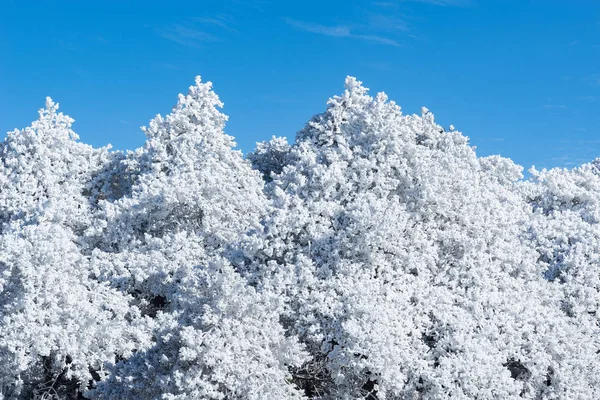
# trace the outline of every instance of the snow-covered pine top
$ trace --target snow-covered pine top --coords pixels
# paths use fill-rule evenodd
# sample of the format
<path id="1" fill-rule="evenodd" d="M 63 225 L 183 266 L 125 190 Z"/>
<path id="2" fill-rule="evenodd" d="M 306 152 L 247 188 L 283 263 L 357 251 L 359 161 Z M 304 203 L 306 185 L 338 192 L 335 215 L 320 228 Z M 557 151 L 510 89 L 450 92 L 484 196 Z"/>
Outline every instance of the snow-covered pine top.
<path id="1" fill-rule="evenodd" d="M 144 235 L 159 237 L 179 232 L 185 232 L 202 237 L 208 247 L 224 248 L 238 240 L 248 230 L 260 230 L 260 220 L 266 211 L 266 201 L 262 190 L 263 184 L 260 176 L 234 147 L 233 138 L 224 132 L 227 117 L 218 110 L 223 105 L 211 88 L 211 82 L 203 83 L 198 76 L 195 85 L 190 87 L 188 95 L 180 95 L 177 104 L 166 118 L 158 115 L 143 130 L 149 139 L 140 154 L 139 173 L 130 195 L 106 206 L 109 234 L 113 241 L 121 243 L 134 238 L 142 239 Z"/>
<path id="2" fill-rule="evenodd" d="M 90 146 L 77 141 L 78 136 L 71 128 L 74 120 L 58 111 L 59 105 L 47 97 L 45 108 L 39 111 L 39 119 L 26 129 L 9 132 L 5 140 L 0 146 L 0 220 L 1 224 L 49 221 L 76 229 L 82 229 L 90 223 L 89 214 L 89 201 L 86 195 L 89 191 L 87 184 L 109 158 L 109 147 L 95 149 Z"/>

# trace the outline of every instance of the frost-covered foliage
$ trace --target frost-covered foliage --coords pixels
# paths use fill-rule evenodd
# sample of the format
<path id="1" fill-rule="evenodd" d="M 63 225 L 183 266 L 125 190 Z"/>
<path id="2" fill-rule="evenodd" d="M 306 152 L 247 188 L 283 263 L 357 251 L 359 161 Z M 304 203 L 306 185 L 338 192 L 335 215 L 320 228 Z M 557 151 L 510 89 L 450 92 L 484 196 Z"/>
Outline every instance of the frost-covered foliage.
<path id="1" fill-rule="evenodd" d="M 522 181 L 521 167 L 502 157 L 478 157 L 466 138 L 452 127 L 447 133 L 425 107 L 419 115 L 406 115 L 382 93 L 372 97 L 357 79 L 347 78 L 344 94 L 331 98 L 325 112 L 313 117 L 290 145 L 283 137 L 261 143 L 245 160 L 225 131 L 226 118 L 210 83 L 196 82 L 166 117 L 158 115 L 143 130 L 148 137 L 145 146 L 127 154 L 79 144 L 70 119 L 50 100 L 30 128 L 9 133 L 0 150 L 0 398 L 193 399 L 421 399 L 466 398 L 593 399 L 600 398 L 600 328 L 597 313 L 600 302 L 600 171 L 600 160 L 572 170 L 534 171 L 530 181 Z"/>
<path id="2" fill-rule="evenodd" d="M 84 233 L 93 218 L 89 184 L 105 162 L 111 161 L 107 148 L 97 149 L 76 142 L 77 136 L 70 128 L 73 120 L 57 111 L 59 106 L 47 98 L 45 110 L 40 111 L 40 119 L 24 130 L 11 132 L 2 145 L 0 168 L 0 202 L 2 221 L 0 244 L 0 395 L 6 398 L 61 398 L 86 389 L 89 381 L 102 378 L 105 363 L 114 363 L 115 357 L 128 357 L 138 348 L 149 342 L 149 335 L 145 335 L 139 309 L 131 303 L 128 295 L 111 288 L 109 283 L 91 279 L 90 262 L 82 250 Z"/>
<path id="3" fill-rule="evenodd" d="M 261 220 L 266 214 L 268 205 L 260 176 L 243 158 L 240 152 L 232 149 L 234 142 L 223 130 L 226 117 L 217 110 L 222 105 L 208 83 L 204 84 L 198 79 L 187 96 L 180 95 L 178 104 L 166 118 L 157 115 L 145 129 L 148 141 L 141 155 L 139 175 L 130 195 L 116 201 L 100 204 L 104 211 L 103 229 L 99 235 L 105 249 L 93 252 L 94 261 L 102 281 L 108 281 L 135 297 L 146 314 L 156 319 L 152 346 L 117 364 L 112 370 L 113 375 L 92 394 L 99 398 L 200 398 L 212 399 L 239 398 L 292 397 L 299 392 L 287 381 L 287 366 L 301 364 L 305 357 L 295 337 L 286 338 L 279 322 L 279 312 L 283 303 L 271 294 L 257 292 L 228 264 L 227 259 L 240 259 L 240 244 L 253 242 L 262 229 Z"/>
<path id="4" fill-rule="evenodd" d="M 256 149 L 252 152 L 248 154 L 247 159 L 252 163 L 253 167 L 262 173 L 265 180 L 270 181 L 272 180 L 271 173 L 280 174 L 285 164 L 285 156 L 290 152 L 290 146 L 286 138 L 273 136 L 270 141 L 257 143 Z"/>
<path id="5" fill-rule="evenodd" d="M 600 169 L 600 158 L 572 170 L 558 169 L 538 171 L 532 168 L 533 182 L 523 182 L 523 195 L 532 208 L 533 214 L 528 223 L 529 228 L 527 237 L 530 241 L 530 246 L 536 250 L 538 260 L 543 266 L 545 279 L 557 283 L 563 296 L 561 306 L 564 313 L 578 325 L 590 329 L 596 329 L 599 324 L 600 310 Z"/>
<path id="6" fill-rule="evenodd" d="M 0 241 L 0 259 L 2 275 L 0 282 L 1 297 L 0 301 L 2 322 L 0 340 L 0 384 L 4 395 L 8 398 L 30 398 L 36 395 L 47 398 L 66 396 L 65 390 L 85 389 L 89 381 L 104 374 L 104 363 L 113 363 L 116 357 L 128 357 L 140 346 L 148 343 L 149 339 L 142 329 L 139 310 L 131 305 L 126 295 L 110 288 L 107 283 L 89 279 L 89 263 L 74 244 L 74 235 L 58 225 L 45 222 L 38 225 L 30 225 L 19 230 L 4 234 Z"/>
<path id="7" fill-rule="evenodd" d="M 157 315 L 158 328 L 155 334 L 155 344 L 150 348 L 115 366 L 111 377 L 100 385 L 93 397 L 111 399 L 133 398 L 146 399 L 162 398 L 175 399 L 230 399 L 301 398 L 301 393 L 288 382 L 287 366 L 301 364 L 305 359 L 298 342 L 294 337 L 286 337 L 278 319 L 281 300 L 270 294 L 260 294 L 252 287 L 224 261 L 213 261 L 203 268 L 182 272 L 183 276 L 179 283 L 183 289 L 174 293 L 170 300 L 174 311 Z"/>
<path id="8" fill-rule="evenodd" d="M 90 146 L 77 142 L 78 136 L 71 128 L 73 119 L 58 112 L 58 105 L 47 97 L 46 108 L 39 111 L 40 118 L 29 127 L 21 131 L 17 130 L 8 133 L 8 137 L 0 146 L 0 224 L 3 232 L 11 223 L 17 225 L 32 223 L 43 214 L 44 220 L 72 228 L 77 232 L 90 224 L 88 185 L 94 175 L 111 157 L 108 153 L 109 148 L 94 149 Z"/>
<path id="9" fill-rule="evenodd" d="M 372 99 L 358 81 L 348 78 L 344 95 L 332 99 L 326 112 L 315 117 L 298 135 L 295 144 L 286 156 L 286 164 L 266 188 L 277 210 L 267 224 L 267 247 L 255 271 L 263 274 L 262 283 L 289 296 L 289 328 L 306 343 L 314 358 L 296 379 L 310 392 L 332 398 L 445 398 L 574 397 L 591 395 L 598 386 L 596 326 L 582 326 L 563 312 L 561 289 L 543 277 L 544 267 L 525 238 L 532 212 L 515 185 L 521 169 L 502 157 L 478 159 L 464 136 L 455 131 L 445 133 L 426 108 L 420 116 L 402 114 L 399 108 L 382 94 Z"/>

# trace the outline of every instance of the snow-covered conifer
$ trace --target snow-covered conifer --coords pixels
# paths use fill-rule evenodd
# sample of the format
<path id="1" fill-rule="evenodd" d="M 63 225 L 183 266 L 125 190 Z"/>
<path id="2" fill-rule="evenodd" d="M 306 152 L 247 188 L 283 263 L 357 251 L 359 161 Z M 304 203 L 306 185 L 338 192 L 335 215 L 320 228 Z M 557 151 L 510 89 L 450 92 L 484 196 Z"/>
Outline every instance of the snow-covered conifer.
<path id="1" fill-rule="evenodd" d="M 268 206 L 260 176 L 234 147 L 233 139 L 224 132 L 225 116 L 217 108 L 223 106 L 209 84 L 198 79 L 187 95 L 181 95 L 171 114 L 154 118 L 145 130 L 149 140 L 139 155 L 139 173 L 129 195 L 115 201 L 104 201 L 99 204 L 105 211 L 105 227 L 101 235 L 108 243 L 94 252 L 92 263 L 100 279 L 133 295 L 142 310 L 155 320 L 154 345 L 113 367 L 111 377 L 99 386 L 93 395 L 102 398 L 240 398 L 292 398 L 301 396 L 289 378 L 288 366 L 299 366 L 304 360 L 304 354 L 295 337 L 287 337 L 278 320 L 284 303 L 271 293 L 258 291 L 233 269 L 229 261 L 235 261 L 238 268 L 243 268 L 262 229 L 261 221 L 267 213 Z"/>
<path id="2" fill-rule="evenodd" d="M 0 221 L 4 226 L 13 222 L 18 224 L 35 222 L 38 218 L 72 228 L 77 231 L 84 230 L 90 223 L 89 201 L 86 195 L 87 185 L 91 178 L 104 164 L 108 158 L 108 147 L 96 149 L 77 141 L 78 136 L 71 128 L 74 120 L 58 111 L 58 104 L 47 98 L 45 108 L 39 111 L 40 118 L 26 129 L 9 132 L 7 137 L 0 147 Z"/>
<path id="3" fill-rule="evenodd" d="M 348 77 L 344 95 L 331 99 L 326 112 L 313 118 L 300 133 L 286 157 L 286 163 L 267 189 L 277 210 L 267 225 L 267 245 L 261 262 L 265 285 L 289 296 L 289 324 L 310 349 L 314 358 L 296 375 L 296 381 L 313 395 L 325 393 L 329 398 L 447 398 L 477 398 L 561 396 L 592 396 L 597 385 L 593 357 L 599 343 L 588 339 L 598 328 L 579 326 L 562 313 L 560 291 L 544 278 L 536 253 L 524 239 L 531 212 L 515 187 L 521 169 L 505 158 L 491 157 L 478 159 L 467 138 L 455 130 L 446 132 L 434 122 L 433 114 L 424 107 L 420 116 L 402 114 L 400 108 L 380 93 L 373 99 L 358 81 Z"/>
<path id="4" fill-rule="evenodd" d="M 144 323 L 135 307 L 131 307 L 130 302 L 126 295 L 90 278 L 88 260 L 82 256 L 74 242 L 76 238 L 69 231 L 52 221 L 23 227 L 3 234 L 0 238 L 0 357 L 0 391 L 7 399 L 26 398 L 66 398 L 76 392 L 85 390 L 90 382 L 104 377 L 105 363 L 113 363 L 116 357 L 129 357 L 134 350 L 149 344 L 149 337 L 141 327 Z"/>
<path id="5" fill-rule="evenodd" d="M 108 223 L 106 237 L 121 246 L 123 238 L 144 240 L 145 234 L 156 238 L 176 232 L 188 232 L 202 237 L 206 246 L 225 249 L 228 243 L 234 243 L 240 234 L 252 229 L 257 229 L 266 203 L 262 191 L 262 183 L 259 176 L 244 159 L 240 151 L 232 150 L 235 145 L 232 137 L 223 132 L 227 117 L 217 109 L 223 105 L 211 89 L 212 83 L 202 83 L 199 76 L 187 95 L 180 95 L 178 103 L 167 117 L 157 115 L 144 130 L 148 138 L 147 142 L 139 156 L 140 174 L 132 188 L 132 194 L 116 202 L 106 204 Z"/>
<path id="6" fill-rule="evenodd" d="M 382 92 L 372 97 L 360 81 L 348 76 L 344 93 L 329 100 L 326 111 L 313 117 L 291 143 L 276 137 L 260 144 L 245 160 L 225 130 L 226 117 L 210 83 L 196 82 L 166 117 L 156 116 L 144 130 L 148 140 L 142 148 L 125 153 L 82 145 L 71 128 L 73 120 L 62 114 L 51 100 L 31 127 L 10 133 L 0 148 L 0 399 L 88 397 L 102 399 L 267 399 L 485 399 L 508 398 L 545 399 L 600 398 L 599 264 L 600 260 L 600 164 L 598 160 L 575 169 L 531 170 L 533 178 L 524 182 L 521 167 L 500 156 L 478 157 L 467 138 L 453 126 L 446 132 L 424 106 L 419 115 L 407 115 Z"/>

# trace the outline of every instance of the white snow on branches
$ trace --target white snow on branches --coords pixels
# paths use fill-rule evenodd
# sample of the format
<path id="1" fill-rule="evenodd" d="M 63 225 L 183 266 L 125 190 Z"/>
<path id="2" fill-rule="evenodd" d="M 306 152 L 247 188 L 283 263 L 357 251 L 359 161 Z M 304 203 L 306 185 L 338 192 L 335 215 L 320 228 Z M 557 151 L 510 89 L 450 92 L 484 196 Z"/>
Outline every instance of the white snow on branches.
<path id="1" fill-rule="evenodd" d="M 360 81 L 348 76 L 343 93 L 330 99 L 324 112 L 313 117 L 291 143 L 275 136 L 244 158 L 225 131 L 226 118 L 211 84 L 197 80 L 166 117 L 158 115 L 143 130 L 148 138 L 143 148 L 125 153 L 81 144 L 71 128 L 73 122 L 49 99 L 32 127 L 11 132 L 0 146 L 0 399 L 52 398 L 133 399 L 498 399 L 600 399 L 600 160 L 572 169 L 530 170 L 532 178 L 524 182 L 521 167 L 500 156 L 478 157 L 466 137 L 452 126 L 448 132 L 435 122 L 434 114 L 423 106 L 420 115 L 407 115 L 382 92 L 372 97 Z"/>

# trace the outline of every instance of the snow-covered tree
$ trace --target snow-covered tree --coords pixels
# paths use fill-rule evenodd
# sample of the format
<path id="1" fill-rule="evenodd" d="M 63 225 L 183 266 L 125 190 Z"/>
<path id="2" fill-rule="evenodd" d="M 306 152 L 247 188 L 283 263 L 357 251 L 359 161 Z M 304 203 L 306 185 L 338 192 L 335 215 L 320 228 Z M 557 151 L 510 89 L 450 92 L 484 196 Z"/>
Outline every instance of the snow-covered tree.
<path id="1" fill-rule="evenodd" d="M 131 195 L 114 202 L 106 202 L 108 225 L 105 236 L 122 247 L 122 239 L 143 241 L 144 236 L 160 237 L 175 232 L 189 232 L 202 237 L 206 246 L 216 249 L 224 249 L 239 239 L 239 235 L 251 229 L 258 229 L 266 202 L 262 193 L 262 183 L 258 174 L 252 170 L 239 151 L 235 151 L 233 138 L 223 132 L 227 117 L 217 109 L 223 105 L 211 89 L 212 83 L 201 83 L 199 76 L 187 95 L 180 95 L 178 103 L 170 114 L 165 117 L 158 115 L 143 129 L 149 139 L 139 155 L 139 175 L 131 190 Z"/>
<path id="2" fill-rule="evenodd" d="M 525 240 L 525 225 L 532 213 L 514 186 L 521 169 L 508 160 L 497 157 L 478 159 L 466 138 L 456 131 L 446 132 L 434 122 L 433 114 L 424 108 L 421 116 L 405 115 L 381 93 L 372 99 L 359 81 L 348 77 L 344 94 L 330 100 L 327 111 L 313 118 L 300 133 L 267 190 L 278 210 L 267 224 L 267 244 L 255 272 L 264 277 L 262 284 L 288 296 L 288 327 L 306 343 L 314 358 L 296 373 L 295 379 L 310 395 L 331 398 L 488 398 L 573 396 L 594 397 L 597 380 L 595 326 L 580 327 L 561 311 L 561 294 L 555 284 L 544 279 L 538 257 Z"/>
<path id="3" fill-rule="evenodd" d="M 305 358 L 298 341 L 291 337 L 287 337 L 279 321 L 281 300 L 271 294 L 259 293 L 252 287 L 223 260 L 216 260 L 205 267 L 195 267 L 179 272 L 182 276 L 179 282 L 180 287 L 170 298 L 172 313 L 159 313 L 156 319 L 158 327 L 155 333 L 155 344 L 150 348 L 115 366 L 109 379 L 101 384 L 92 394 L 94 398 L 105 399 L 135 398 L 144 399 L 166 398 L 171 399 L 253 399 L 278 398 L 284 399 L 301 398 L 303 394 L 292 385 L 288 366 L 301 365 Z"/>
<path id="4" fill-rule="evenodd" d="M 543 267 L 545 277 L 558 285 L 562 293 L 561 306 L 564 313 L 578 325 L 595 328 L 600 324 L 600 276 L 599 272 L 600 258 L 600 159 L 570 170 L 560 168 L 538 171 L 534 168 L 530 169 L 533 181 L 521 183 L 521 192 L 533 211 L 528 223 L 528 230 L 525 238 L 538 255 L 538 260 Z"/>
<path id="5" fill-rule="evenodd" d="M 23 224 L 39 218 L 68 227 L 80 233 L 90 223 L 90 209 L 87 194 L 87 185 L 93 175 L 102 168 L 110 157 L 108 153 L 109 147 L 95 149 L 77 141 L 78 136 L 71 128 L 74 120 L 58 111 L 58 104 L 47 98 L 45 108 L 39 111 L 40 118 L 26 129 L 9 132 L 7 138 L 0 146 L 0 219 L 3 229 L 12 223 Z"/>
<path id="6" fill-rule="evenodd" d="M 139 155 L 139 173 L 129 195 L 117 200 L 99 202 L 106 216 L 100 232 L 105 244 L 93 252 L 93 263 L 100 278 L 133 295 L 142 309 L 155 319 L 154 346 L 116 365 L 111 378 L 94 393 L 101 398 L 158 398 L 161 394 L 175 398 L 264 398 L 270 395 L 282 398 L 298 397 L 299 393 L 287 379 L 287 366 L 301 364 L 304 356 L 295 338 L 286 338 L 279 321 L 283 302 L 271 294 L 259 292 L 232 268 L 227 260 L 234 260 L 242 267 L 252 252 L 251 248 L 262 228 L 261 221 L 269 209 L 261 177 L 234 147 L 233 139 L 223 132 L 226 116 L 217 110 L 222 105 L 209 83 L 202 83 L 198 77 L 187 96 L 181 95 L 172 113 L 163 118 L 159 115 L 144 129 L 149 139 Z"/>
<path id="7" fill-rule="evenodd" d="M 0 365 L 0 393 L 7 398 L 28 398 L 32 396 L 63 398 L 85 389 L 89 381 L 102 378 L 104 363 L 129 354 L 149 339 L 137 325 L 143 323 L 137 309 L 131 306 L 127 296 L 90 277 L 90 262 L 81 252 L 82 238 L 93 217 L 93 205 L 89 197 L 91 179 L 116 153 L 108 154 L 108 148 L 96 149 L 76 141 L 78 136 L 70 129 L 74 120 L 58 112 L 58 105 L 48 98 L 38 120 L 28 128 L 11 132 L 0 146 L 0 243 Z"/>
<path id="8" fill-rule="evenodd" d="M 104 377 L 104 363 L 113 363 L 116 357 L 128 357 L 136 349 L 147 343 L 150 337 L 138 328 L 144 323 L 140 318 L 139 311 L 130 305 L 126 296 L 105 284 L 89 279 L 89 262 L 78 251 L 73 234 L 54 222 L 44 222 L 5 233 L 0 239 L 0 327 L 0 392 L 7 398 L 64 398 L 86 388 L 89 382 Z"/>
<path id="9" fill-rule="evenodd" d="M 285 163 L 285 158 L 290 150 L 290 146 L 286 138 L 273 136 L 271 140 L 263 142 L 257 143 L 256 149 L 252 152 L 248 154 L 247 159 L 252 163 L 253 167 L 262 173 L 264 180 L 271 181 L 271 173 L 280 174 Z"/>
<path id="10" fill-rule="evenodd" d="M 329 100 L 326 111 L 313 117 L 290 144 L 283 137 L 260 143 L 245 161 L 225 129 L 226 118 L 211 85 L 198 79 L 167 116 L 157 115 L 144 130 L 148 140 L 142 148 L 125 153 L 79 144 L 70 119 L 50 100 L 30 128 L 11 132 L 0 146 L 0 399 L 50 398 L 145 399 L 485 399 L 508 398 L 545 399 L 600 399 L 600 323 L 598 319 L 600 243 L 600 160 L 571 170 L 531 171 L 533 178 L 524 182 L 521 167 L 500 156 L 478 157 L 468 139 L 453 127 L 445 131 L 426 107 L 417 115 L 407 115 L 381 92 L 372 98 L 362 83 L 349 76 L 344 93 Z"/>

